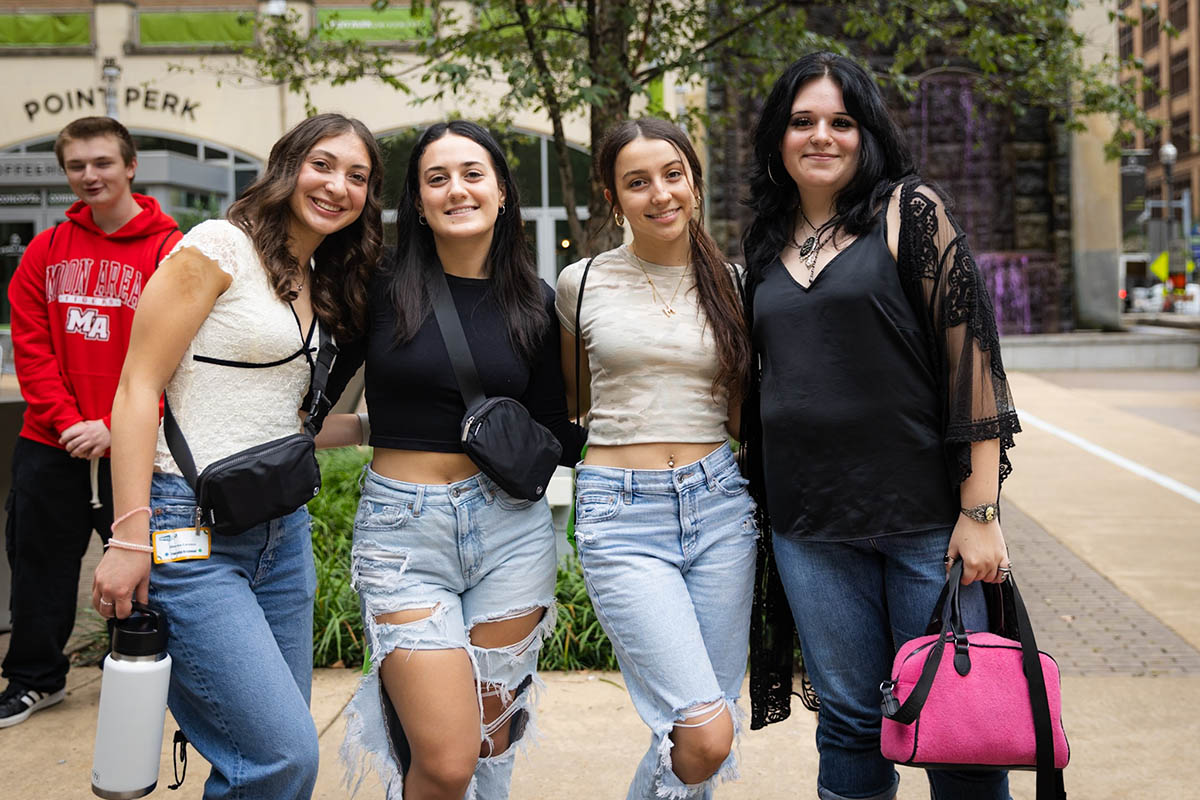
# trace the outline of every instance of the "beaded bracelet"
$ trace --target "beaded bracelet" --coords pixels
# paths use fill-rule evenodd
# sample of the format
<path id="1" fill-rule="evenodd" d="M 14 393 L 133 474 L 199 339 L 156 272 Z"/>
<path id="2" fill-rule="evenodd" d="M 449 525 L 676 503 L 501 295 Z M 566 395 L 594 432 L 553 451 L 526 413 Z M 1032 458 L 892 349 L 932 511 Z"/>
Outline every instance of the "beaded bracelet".
<path id="1" fill-rule="evenodd" d="M 144 506 L 130 510 L 116 519 L 114 521 L 110 526 L 110 532 L 115 534 L 115 530 L 118 525 L 135 515 L 141 512 L 152 513 L 150 506 Z"/>
<path id="2" fill-rule="evenodd" d="M 104 545 L 105 549 L 112 547 L 140 552 L 153 553 L 155 549 L 152 545 L 146 544 L 140 544 L 117 539 L 111 537 Z"/>

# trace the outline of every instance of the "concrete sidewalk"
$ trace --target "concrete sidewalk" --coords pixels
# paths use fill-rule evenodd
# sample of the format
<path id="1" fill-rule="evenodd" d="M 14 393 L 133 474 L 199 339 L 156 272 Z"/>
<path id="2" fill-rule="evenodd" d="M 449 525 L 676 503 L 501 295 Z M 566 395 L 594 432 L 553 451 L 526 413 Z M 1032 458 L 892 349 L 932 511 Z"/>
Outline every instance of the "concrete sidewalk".
<path id="1" fill-rule="evenodd" d="M 1064 722 L 1073 752 L 1065 783 L 1072 800 L 1200 797 L 1200 760 L 1195 759 L 1200 728 L 1195 709 L 1200 707 L 1200 396 L 1200 371 L 1171 373 L 1015 373 L 1011 378 L 1025 428 L 1012 455 L 1016 471 L 1005 485 L 1003 521 L 1018 577 L 1043 649 L 1056 656 L 1063 674 Z M 513 799 L 620 798 L 649 739 L 616 673 L 556 673 L 543 676 L 549 686 L 539 705 L 540 740 L 527 756 L 518 756 Z M 99 680 L 98 669 L 72 670 L 67 701 L 0 735 L 0 796 L 7 798 L 87 798 Z M 719 790 L 720 798 L 765 800 L 815 797 L 814 718 L 797 705 L 790 720 L 742 737 L 742 779 Z M 313 713 L 321 735 L 322 766 L 315 798 L 345 798 L 337 755 L 343 732 L 340 714 L 357 681 L 357 670 L 319 670 L 314 678 Z M 168 723 L 158 796 L 200 798 L 207 767 L 193 751 L 185 787 L 173 794 L 165 791 L 172 778 L 169 744 L 174 727 Z M 901 800 L 929 797 L 920 772 L 902 768 Z M 1013 797 L 1033 800 L 1033 774 L 1013 773 Z M 364 784 L 358 797 L 381 798 L 378 784 Z"/>

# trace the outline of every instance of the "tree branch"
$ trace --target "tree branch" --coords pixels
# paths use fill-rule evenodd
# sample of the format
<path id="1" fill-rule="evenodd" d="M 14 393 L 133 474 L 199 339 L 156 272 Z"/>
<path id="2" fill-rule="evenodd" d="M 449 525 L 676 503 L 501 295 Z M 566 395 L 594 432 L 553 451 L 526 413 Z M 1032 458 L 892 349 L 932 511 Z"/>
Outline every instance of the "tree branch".
<path id="1" fill-rule="evenodd" d="M 704 44 L 690 51 L 690 56 L 697 56 L 715 48 L 722 43 L 756 22 L 768 16 L 788 4 L 785 0 L 780 0 L 772 3 L 750 17 L 714 37 Z M 685 63 L 684 59 L 678 59 L 672 62 L 657 65 L 640 72 L 633 73 L 632 78 L 639 83 L 646 84 L 656 79 L 664 73 Z"/>

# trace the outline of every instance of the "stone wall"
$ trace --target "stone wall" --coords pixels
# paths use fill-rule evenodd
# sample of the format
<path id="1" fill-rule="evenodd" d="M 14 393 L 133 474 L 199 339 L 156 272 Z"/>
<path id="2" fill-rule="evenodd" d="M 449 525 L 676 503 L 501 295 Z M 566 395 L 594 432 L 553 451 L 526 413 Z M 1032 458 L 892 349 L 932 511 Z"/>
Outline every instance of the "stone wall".
<path id="1" fill-rule="evenodd" d="M 912 102 L 894 101 L 893 112 L 911 146 L 921 176 L 938 184 L 951 198 L 954 213 L 976 254 L 996 254 L 987 263 L 1004 265 L 1004 279 L 995 285 L 1036 287 L 1032 296 L 999 298 L 1000 304 L 1014 303 L 1014 308 L 997 310 L 1009 332 L 1052 332 L 1072 329 L 1072 308 L 1069 134 L 1044 112 L 1032 111 L 1018 117 L 1005 109 L 988 109 L 977 102 L 969 79 L 956 77 L 927 81 Z M 712 128 L 709 138 L 709 227 L 729 257 L 741 260 L 739 237 L 751 219 L 743 201 L 748 192 L 746 165 L 752 161 L 752 127 L 758 116 L 760 99 L 743 99 L 714 81 L 709 91 L 710 108 L 732 122 Z M 1035 271 L 1022 279 L 1013 274 L 1027 264 Z"/>

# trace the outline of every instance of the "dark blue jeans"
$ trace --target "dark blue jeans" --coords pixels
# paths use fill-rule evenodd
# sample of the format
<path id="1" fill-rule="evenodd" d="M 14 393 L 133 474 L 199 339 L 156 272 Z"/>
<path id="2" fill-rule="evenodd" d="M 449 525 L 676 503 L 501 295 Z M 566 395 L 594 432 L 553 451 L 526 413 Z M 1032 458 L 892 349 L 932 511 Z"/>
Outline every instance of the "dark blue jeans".
<path id="1" fill-rule="evenodd" d="M 881 700 L 880 683 L 889 677 L 895 652 L 902 643 L 923 634 L 945 578 L 943 560 L 952 530 L 948 528 L 922 533 L 893 535 L 850 542 L 811 542 L 775 536 L 773 542 L 775 558 L 796 624 L 808 672 L 821 701 L 816 740 L 819 756 L 818 795 L 821 800 L 891 800 L 896 794 L 899 778 L 892 764 L 880 755 Z M 1007 773 L 1001 770 L 959 771 L 931 770 L 928 774 L 933 800 L 1009 800 Z M 984 628 L 986 613 L 980 584 L 963 593 L 963 613 L 969 629 Z"/>

